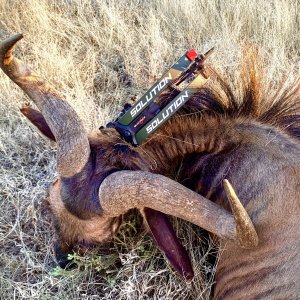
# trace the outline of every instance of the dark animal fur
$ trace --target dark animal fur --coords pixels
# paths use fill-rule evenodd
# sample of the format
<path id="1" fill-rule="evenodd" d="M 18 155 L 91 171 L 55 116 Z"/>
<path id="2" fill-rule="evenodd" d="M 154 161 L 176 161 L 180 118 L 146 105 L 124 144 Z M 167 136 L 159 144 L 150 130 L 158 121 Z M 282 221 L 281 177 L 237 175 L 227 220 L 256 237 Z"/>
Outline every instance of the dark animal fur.
<path id="1" fill-rule="evenodd" d="M 285 218 L 287 213 L 296 206 L 300 165 L 300 105 L 299 80 L 292 86 L 284 88 L 284 81 L 278 84 L 278 88 L 274 89 L 275 84 L 266 86 L 263 76 L 263 67 L 259 62 L 255 51 L 250 51 L 244 55 L 248 57 L 241 68 L 240 80 L 233 90 L 230 78 L 223 77 L 214 72 L 211 77 L 209 86 L 203 88 L 182 108 L 178 114 L 140 146 L 135 148 L 125 143 L 113 129 L 104 129 L 100 133 L 92 135 L 90 139 L 92 154 L 89 166 L 76 182 L 76 187 L 62 178 L 65 188 L 62 199 L 69 211 L 78 218 L 88 219 L 102 212 L 97 202 L 97 192 L 99 185 L 106 175 L 116 170 L 144 170 L 158 173 L 177 179 L 182 183 L 212 200 L 228 207 L 221 182 L 227 177 L 233 184 L 243 203 L 257 227 L 260 243 L 258 250 L 242 250 L 232 243 L 227 244 L 226 249 L 220 261 L 217 273 L 216 298 L 226 298 L 233 299 L 241 296 L 250 298 L 256 295 L 267 295 L 272 298 L 273 293 L 280 293 L 287 297 L 300 295 L 299 289 L 295 289 L 289 294 L 284 284 L 280 285 L 274 271 L 268 264 L 270 260 L 279 268 L 283 268 L 280 260 L 272 261 L 273 257 L 278 257 L 285 247 L 295 246 L 290 236 L 279 251 L 273 244 L 274 240 L 277 246 L 281 243 L 272 234 L 274 228 L 285 230 L 280 214 Z M 297 268 L 293 271 L 284 273 L 291 286 L 299 278 L 300 272 Z M 245 283 L 251 282 L 257 288 L 251 291 L 244 285 L 238 284 L 241 271 L 246 277 Z M 291 204 L 280 202 L 284 196 L 285 185 L 290 186 L 286 192 Z M 167 94 L 160 98 L 161 103 L 167 102 L 171 94 Z M 260 276 L 255 277 L 256 267 L 261 268 L 259 272 Z M 283 259 L 284 263 L 294 265 L 289 259 Z M 254 256 L 259 261 L 257 265 L 251 260 Z M 287 257 L 296 256 L 294 252 L 288 252 Z M 269 282 L 274 282 L 274 289 L 268 287 Z M 224 285 L 225 279 L 230 281 L 231 285 Z M 243 271 L 242 265 L 249 271 Z M 244 294 L 238 294 L 242 290 Z"/>

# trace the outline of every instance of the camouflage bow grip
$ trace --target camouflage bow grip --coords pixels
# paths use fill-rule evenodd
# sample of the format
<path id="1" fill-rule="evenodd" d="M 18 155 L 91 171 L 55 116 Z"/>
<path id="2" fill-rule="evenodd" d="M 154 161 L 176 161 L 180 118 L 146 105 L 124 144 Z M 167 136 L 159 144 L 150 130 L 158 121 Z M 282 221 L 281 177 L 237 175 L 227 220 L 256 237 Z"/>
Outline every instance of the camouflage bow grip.
<path id="1" fill-rule="evenodd" d="M 204 61 L 212 51 L 212 49 L 203 55 L 198 55 L 196 51 L 192 49 L 186 53 L 133 105 L 129 102 L 125 105 L 123 110 L 115 122 L 107 124 L 107 127 L 113 127 L 122 135 L 125 140 L 135 146 L 141 144 L 146 138 L 163 124 L 179 110 L 192 96 L 206 82 L 207 78 L 204 74 Z M 169 86 L 181 92 L 169 104 L 162 109 L 154 100 L 165 91 Z"/>

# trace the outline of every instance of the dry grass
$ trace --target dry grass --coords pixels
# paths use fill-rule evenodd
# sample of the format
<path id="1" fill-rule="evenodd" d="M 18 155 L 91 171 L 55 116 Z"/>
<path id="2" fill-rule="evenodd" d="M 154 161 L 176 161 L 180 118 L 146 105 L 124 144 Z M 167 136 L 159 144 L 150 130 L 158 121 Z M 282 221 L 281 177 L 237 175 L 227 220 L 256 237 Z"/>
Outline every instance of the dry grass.
<path id="1" fill-rule="evenodd" d="M 151 83 L 153 77 L 157 76 L 188 48 L 193 47 L 203 51 L 215 45 L 217 53 L 210 61 L 225 72 L 235 73 L 244 42 L 250 42 L 258 46 L 267 65 L 270 78 L 276 80 L 284 70 L 299 70 L 300 22 L 300 0 L 246 1 L 220 1 L 216 0 L 202 1 L 144 1 L 58 0 L 54 1 L 36 0 L 0 0 L 0 40 L 19 31 L 28 35 L 17 50 L 18 55 L 52 83 L 58 90 L 62 91 L 75 108 L 89 129 L 94 129 L 114 117 L 128 97 L 141 92 Z M 214 266 L 210 264 L 207 258 L 215 250 L 205 248 L 198 228 L 176 220 L 179 235 L 190 252 L 196 273 L 195 280 L 191 283 L 184 282 L 177 277 L 148 237 L 140 229 L 140 219 L 136 217 L 129 218 L 118 236 L 110 245 L 96 250 L 83 258 L 74 256 L 79 266 L 70 272 L 55 268 L 52 246 L 53 232 L 47 213 L 41 204 L 48 186 L 55 174 L 55 150 L 27 124 L 18 111 L 20 104 L 26 100 L 22 92 L 4 76 L 0 73 L 0 208 L 0 299 L 207 299 L 213 279 Z"/>

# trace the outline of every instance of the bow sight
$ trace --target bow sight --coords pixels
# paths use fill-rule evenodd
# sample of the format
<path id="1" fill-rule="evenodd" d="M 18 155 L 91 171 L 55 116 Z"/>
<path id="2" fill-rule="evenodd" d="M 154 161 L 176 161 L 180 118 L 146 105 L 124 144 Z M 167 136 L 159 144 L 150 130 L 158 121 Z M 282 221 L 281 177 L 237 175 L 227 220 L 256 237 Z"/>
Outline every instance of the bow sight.
<path id="1" fill-rule="evenodd" d="M 179 108 L 185 104 L 199 88 L 203 86 L 208 77 L 204 74 L 204 62 L 214 49 L 212 48 L 203 55 L 198 53 L 193 49 L 184 54 L 138 101 L 131 99 L 125 104 L 124 108 L 116 120 L 107 124 L 106 127 L 112 127 L 116 129 L 126 141 L 131 143 L 132 145 L 137 146 L 164 123 L 179 110 Z M 172 89 L 174 89 L 180 92 L 163 108 L 155 101 L 161 95 Z"/>

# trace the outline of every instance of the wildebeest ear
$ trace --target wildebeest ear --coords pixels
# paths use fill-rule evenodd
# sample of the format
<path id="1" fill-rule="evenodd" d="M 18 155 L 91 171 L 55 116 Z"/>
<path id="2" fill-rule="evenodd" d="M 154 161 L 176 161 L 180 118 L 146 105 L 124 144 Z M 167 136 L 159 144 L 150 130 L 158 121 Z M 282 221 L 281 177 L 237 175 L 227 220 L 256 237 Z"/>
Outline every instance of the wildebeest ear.
<path id="1" fill-rule="evenodd" d="M 187 252 L 177 237 L 172 225 L 170 221 L 166 215 L 158 211 L 145 207 L 143 209 L 143 214 L 145 218 L 153 237 L 161 251 L 164 253 L 171 264 L 179 274 L 187 280 L 193 279 L 194 275 L 193 269 Z"/>
<path id="2" fill-rule="evenodd" d="M 55 138 L 51 130 L 41 112 L 30 107 L 29 105 L 25 104 L 20 108 L 20 110 L 23 115 L 27 117 L 33 125 L 37 127 L 41 132 L 44 135 L 50 139 L 54 141 L 55 141 Z"/>

